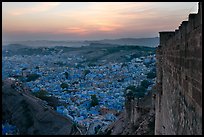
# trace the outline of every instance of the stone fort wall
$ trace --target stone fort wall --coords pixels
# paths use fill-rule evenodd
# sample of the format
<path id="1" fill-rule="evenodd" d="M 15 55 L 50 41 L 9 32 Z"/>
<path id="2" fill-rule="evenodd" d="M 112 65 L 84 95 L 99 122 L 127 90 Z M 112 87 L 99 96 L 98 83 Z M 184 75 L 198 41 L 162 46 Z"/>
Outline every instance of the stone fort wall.
<path id="1" fill-rule="evenodd" d="M 183 21 L 178 30 L 170 32 L 160 32 L 160 44 L 157 49 L 156 53 L 157 63 L 157 90 L 155 104 L 155 135 L 187 135 L 202 134 L 202 2 L 199 2 L 199 6 L 198 13 L 189 15 L 188 21 Z"/>

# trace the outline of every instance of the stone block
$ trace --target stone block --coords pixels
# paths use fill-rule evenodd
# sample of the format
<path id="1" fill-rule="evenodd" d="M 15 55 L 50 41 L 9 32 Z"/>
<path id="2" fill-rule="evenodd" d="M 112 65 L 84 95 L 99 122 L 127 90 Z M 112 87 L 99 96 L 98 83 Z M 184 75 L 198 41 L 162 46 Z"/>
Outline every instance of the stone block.
<path id="1" fill-rule="evenodd" d="M 188 81 L 187 80 L 183 80 L 183 86 L 184 92 L 188 92 Z"/>
<path id="2" fill-rule="evenodd" d="M 193 85 L 192 90 L 192 96 L 196 103 L 201 107 L 202 107 L 202 96 L 201 91 L 200 91 L 195 87 Z"/>
<path id="3" fill-rule="evenodd" d="M 198 69 L 201 74 L 202 72 L 202 60 L 199 60 L 198 63 Z"/>
<path id="4" fill-rule="evenodd" d="M 185 59 L 185 69 L 189 69 L 189 59 Z"/>
<path id="5" fill-rule="evenodd" d="M 192 57 L 198 58 L 202 58 L 202 52 L 201 48 L 195 48 L 193 49 L 195 50 L 191 51 L 192 55 Z"/>
<path id="6" fill-rule="evenodd" d="M 198 81 L 194 79 L 192 79 L 192 85 L 197 88 L 197 89 L 202 90 L 202 83 L 201 83 Z"/>

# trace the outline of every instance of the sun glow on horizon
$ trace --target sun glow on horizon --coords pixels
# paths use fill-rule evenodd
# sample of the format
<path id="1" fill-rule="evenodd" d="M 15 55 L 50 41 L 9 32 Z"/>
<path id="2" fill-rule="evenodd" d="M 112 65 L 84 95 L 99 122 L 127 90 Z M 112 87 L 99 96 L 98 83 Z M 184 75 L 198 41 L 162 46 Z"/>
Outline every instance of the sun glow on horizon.
<path id="1" fill-rule="evenodd" d="M 157 36 L 158 32 L 162 30 L 175 30 L 184 19 L 188 16 L 189 12 L 197 12 L 198 2 L 167 2 L 169 3 L 161 2 L 2 2 L 2 38 L 6 40 L 32 39 L 34 40 L 38 38 L 45 39 L 49 37 L 51 39 L 67 39 L 71 40 L 78 39 L 100 39 L 109 38 L 132 37 L 152 37 Z"/>

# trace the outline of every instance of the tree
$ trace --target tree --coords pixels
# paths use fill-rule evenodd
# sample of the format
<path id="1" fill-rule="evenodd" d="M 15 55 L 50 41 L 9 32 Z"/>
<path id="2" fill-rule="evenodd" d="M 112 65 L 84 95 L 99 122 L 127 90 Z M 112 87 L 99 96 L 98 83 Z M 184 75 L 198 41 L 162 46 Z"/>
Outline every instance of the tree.
<path id="1" fill-rule="evenodd" d="M 93 106 L 93 107 L 98 105 L 99 103 L 98 99 L 95 94 L 93 95 L 91 95 L 91 106 Z"/>
<path id="2" fill-rule="evenodd" d="M 152 79 L 156 77 L 156 73 L 151 71 L 148 73 L 147 74 L 147 78 L 148 78 Z"/>
<path id="3" fill-rule="evenodd" d="M 60 87 L 63 89 L 68 88 L 68 84 L 64 83 L 61 83 Z"/>
<path id="4" fill-rule="evenodd" d="M 127 87 L 125 91 L 126 91 L 125 96 L 127 97 L 128 101 L 129 99 L 133 99 L 135 97 L 139 97 L 137 98 L 143 97 L 146 90 L 146 88 L 142 86 L 141 85 L 136 87 L 132 85 L 131 85 Z"/>
<path id="5" fill-rule="evenodd" d="M 28 75 L 27 76 L 27 81 L 26 79 L 27 82 L 34 81 L 40 77 L 40 75 L 36 74 L 30 74 Z"/>
<path id="6" fill-rule="evenodd" d="M 127 87 L 126 90 L 130 89 L 131 91 L 135 91 L 136 89 L 136 87 L 132 85 L 131 85 Z"/>
<path id="7" fill-rule="evenodd" d="M 38 66 L 36 66 L 35 69 L 39 70 L 40 67 Z"/>
<path id="8" fill-rule="evenodd" d="M 66 78 L 67 80 L 69 75 L 68 72 L 67 72 L 64 73 Z"/>
<path id="9" fill-rule="evenodd" d="M 136 87 L 133 85 L 128 86 L 125 90 L 125 95 L 129 101 L 129 99 L 133 99 L 135 95 L 135 94 L 137 91 L 136 92 Z"/>
<path id="10" fill-rule="evenodd" d="M 28 68 L 25 67 L 21 69 L 23 70 L 22 71 L 26 70 Z"/>
<path id="11" fill-rule="evenodd" d="M 138 97 L 139 98 L 144 97 L 146 89 L 142 86 L 141 85 L 136 88 L 136 93 L 135 91 L 134 96 Z"/>
<path id="12" fill-rule="evenodd" d="M 84 70 L 84 76 L 85 76 L 90 73 L 90 70 Z"/>
<path id="13" fill-rule="evenodd" d="M 129 89 L 128 88 L 125 92 L 125 98 L 127 98 L 127 100 L 133 99 L 134 97 L 134 91 Z"/>
<path id="14" fill-rule="evenodd" d="M 46 90 L 42 89 L 37 92 L 32 93 L 37 97 L 43 99 L 46 97 L 47 97 L 48 93 Z"/>
<path id="15" fill-rule="evenodd" d="M 148 88 L 149 85 L 151 85 L 151 82 L 147 80 L 143 80 L 141 83 L 141 86 L 145 88 Z"/>
<path id="16" fill-rule="evenodd" d="M 156 67 L 155 67 L 153 68 L 152 69 L 148 74 L 147 72 L 147 78 L 148 78 L 152 79 L 156 77 Z"/>

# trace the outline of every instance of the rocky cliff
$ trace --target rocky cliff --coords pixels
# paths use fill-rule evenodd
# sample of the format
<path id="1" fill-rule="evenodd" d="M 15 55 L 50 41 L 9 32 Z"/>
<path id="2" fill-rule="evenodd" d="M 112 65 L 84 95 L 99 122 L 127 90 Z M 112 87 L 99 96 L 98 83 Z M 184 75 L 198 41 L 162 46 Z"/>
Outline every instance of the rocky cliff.
<path id="1" fill-rule="evenodd" d="M 3 122 L 6 121 L 14 125 L 19 129 L 20 134 L 25 135 L 61 135 L 80 134 L 78 130 L 76 128 L 71 120 L 63 116 L 62 116 L 53 110 L 52 108 L 45 104 L 45 102 L 40 99 L 35 97 L 22 87 L 21 86 L 22 90 L 18 90 L 15 88 L 21 88 L 19 87 L 15 87 L 15 81 L 13 80 L 7 79 L 2 82 L 2 112 Z"/>
<path id="2" fill-rule="evenodd" d="M 154 103 L 154 93 L 151 93 L 150 91 L 150 93 L 144 96 L 144 97 L 140 99 L 137 98 L 133 98 L 129 100 L 126 97 L 125 107 L 125 111 L 120 114 L 117 121 L 111 124 L 106 131 L 106 134 L 111 135 L 154 135 L 155 116 Z"/>

